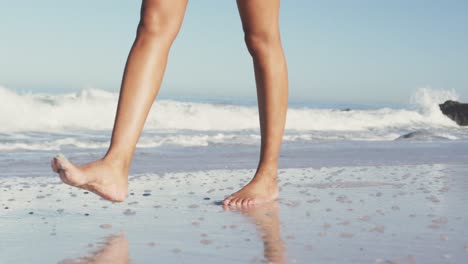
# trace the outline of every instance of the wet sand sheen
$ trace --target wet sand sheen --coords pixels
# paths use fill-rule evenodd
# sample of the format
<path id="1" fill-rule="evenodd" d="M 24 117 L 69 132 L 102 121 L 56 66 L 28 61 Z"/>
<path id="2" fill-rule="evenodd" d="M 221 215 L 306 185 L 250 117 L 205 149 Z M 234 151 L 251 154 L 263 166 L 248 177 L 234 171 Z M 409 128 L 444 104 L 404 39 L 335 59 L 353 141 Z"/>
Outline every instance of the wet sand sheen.
<path id="1" fill-rule="evenodd" d="M 52 177 L 7 177 L 0 180 L 1 202 L 0 220 L 4 237 L 0 242 L 0 258 L 7 263 L 72 263 L 148 263 L 156 260 L 166 263 L 267 263 L 462 263 L 468 259 L 468 247 L 466 223 L 468 217 L 467 178 L 468 166 L 462 165 L 427 164 L 422 165 L 342 167 L 286 169 L 280 171 L 281 198 L 278 202 L 250 208 L 223 208 L 219 203 L 226 195 L 249 179 L 253 170 L 219 170 L 158 174 L 131 175 L 129 200 L 119 205 L 104 201 L 85 191 L 68 187 Z"/>

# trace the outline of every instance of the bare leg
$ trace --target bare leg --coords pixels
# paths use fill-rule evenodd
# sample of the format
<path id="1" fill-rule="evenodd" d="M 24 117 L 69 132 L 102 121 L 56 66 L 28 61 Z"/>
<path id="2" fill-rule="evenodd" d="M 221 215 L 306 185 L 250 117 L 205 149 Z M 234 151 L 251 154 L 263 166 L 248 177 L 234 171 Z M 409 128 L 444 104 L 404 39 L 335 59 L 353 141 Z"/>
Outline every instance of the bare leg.
<path id="1" fill-rule="evenodd" d="M 224 201 L 224 205 L 245 205 L 262 203 L 276 199 L 278 195 L 277 174 L 278 160 L 285 124 L 288 100 L 288 82 L 286 62 L 281 43 L 279 29 L 279 14 L 280 0 L 237 0 L 238 7 L 242 22 L 247 46 L 253 59 L 256 81 L 261 133 L 261 147 L 259 164 L 255 176 L 244 188 L 228 197 Z"/>
<path id="2" fill-rule="evenodd" d="M 129 55 L 124 73 L 116 117 L 113 130 L 111 144 L 107 153 L 104 158 L 81 166 L 77 166 L 70 162 L 63 156 L 57 156 L 52 161 L 52 169 L 59 174 L 63 182 L 70 185 L 92 191 L 108 200 L 119 202 L 126 198 L 128 187 L 128 172 L 135 148 L 151 106 L 159 90 L 165 70 L 169 50 L 181 26 L 188 0 L 142 0 L 141 19 L 138 27 L 137 36 Z"/>

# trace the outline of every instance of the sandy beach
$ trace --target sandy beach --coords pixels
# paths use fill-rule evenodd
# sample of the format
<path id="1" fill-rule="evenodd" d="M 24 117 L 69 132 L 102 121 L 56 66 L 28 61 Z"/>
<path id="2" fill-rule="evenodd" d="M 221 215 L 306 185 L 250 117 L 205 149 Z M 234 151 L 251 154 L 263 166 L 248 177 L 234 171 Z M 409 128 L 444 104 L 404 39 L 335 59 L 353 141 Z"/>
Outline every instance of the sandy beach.
<path id="1" fill-rule="evenodd" d="M 108 146 L 116 104 L 117 94 L 99 90 L 85 90 L 75 94 L 19 94 L 4 88 L 3 101 L 23 111 L 23 115 L 14 119 L 4 114 L 0 128 L 0 263 L 312 263 L 468 263 L 468 129 L 457 125 L 441 113 L 437 103 L 444 100 L 437 92 L 421 90 L 419 109 L 400 109 L 380 108 L 343 111 L 305 106 L 291 107 L 279 161 L 280 198 L 276 202 L 252 208 L 224 208 L 220 203 L 226 196 L 236 191 L 250 180 L 257 166 L 260 140 L 256 109 L 254 105 L 161 100 L 152 110 L 132 161 L 129 180 L 130 194 L 125 202 L 117 204 L 102 200 L 95 195 L 63 184 L 50 167 L 50 158 L 61 152 L 74 163 L 81 164 L 101 158 Z"/>
<path id="2" fill-rule="evenodd" d="M 326 166 L 319 166 L 314 161 L 312 167 L 284 167 L 279 172 L 281 195 L 277 202 L 246 209 L 224 208 L 219 204 L 224 196 L 236 190 L 251 178 L 254 169 L 230 168 L 226 169 L 214 168 L 155 173 L 146 159 L 157 157 L 142 153 L 136 160 L 130 179 L 130 195 L 124 203 L 116 204 L 105 201 L 90 193 L 64 185 L 51 173 L 43 172 L 45 176 L 29 176 L 21 174 L 0 177 L 2 238 L 0 242 L 0 258 L 3 263 L 290 263 L 465 263 L 468 259 L 468 179 L 468 164 L 462 162 L 468 155 L 467 144 L 434 143 L 434 149 L 440 149 L 439 153 L 430 150 L 429 144 L 412 144 L 398 155 L 390 147 L 354 143 L 354 148 L 341 146 L 341 150 L 348 149 L 350 153 L 334 150 L 319 158 L 320 146 L 303 147 L 302 153 L 310 153 L 303 161 L 309 159 L 323 160 Z M 360 157 L 371 157 L 375 151 L 387 158 L 384 165 L 379 157 L 357 160 L 352 158 L 358 151 Z M 286 146 L 284 156 L 300 154 L 299 147 Z M 204 158 L 201 148 L 185 154 Z M 425 155 L 426 162 L 410 158 Z M 457 152 L 459 146 L 457 157 L 449 155 L 450 150 Z M 336 164 L 324 157 L 332 157 Z M 348 160 L 347 164 L 338 161 Z"/>

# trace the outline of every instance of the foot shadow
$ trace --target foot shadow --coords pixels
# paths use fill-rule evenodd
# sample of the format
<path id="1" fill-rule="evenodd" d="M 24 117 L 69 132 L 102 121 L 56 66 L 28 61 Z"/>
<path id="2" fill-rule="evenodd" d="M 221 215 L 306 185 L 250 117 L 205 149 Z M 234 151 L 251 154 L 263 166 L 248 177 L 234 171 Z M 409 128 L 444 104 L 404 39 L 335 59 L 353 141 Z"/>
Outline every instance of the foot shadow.
<path id="1" fill-rule="evenodd" d="M 219 201 L 214 201 L 213 204 L 217 206 L 223 206 L 223 200 L 217 200 Z"/>

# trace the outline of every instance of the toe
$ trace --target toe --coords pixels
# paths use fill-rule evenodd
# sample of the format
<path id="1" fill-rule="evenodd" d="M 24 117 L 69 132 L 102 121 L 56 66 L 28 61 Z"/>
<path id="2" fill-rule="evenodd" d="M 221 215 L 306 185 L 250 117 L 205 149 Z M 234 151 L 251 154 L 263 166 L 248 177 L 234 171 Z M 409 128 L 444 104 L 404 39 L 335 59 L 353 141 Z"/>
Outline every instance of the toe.
<path id="1" fill-rule="evenodd" d="M 231 211 L 231 208 L 226 204 L 221 205 L 223 206 L 223 210 L 227 211 Z"/>
<path id="2" fill-rule="evenodd" d="M 66 170 L 69 164 L 70 164 L 67 159 L 63 154 L 59 154 L 60 155 L 56 155 L 54 158 L 57 170 Z"/>
<path id="3" fill-rule="evenodd" d="M 245 207 L 248 205 L 249 201 L 249 199 L 248 198 L 244 198 L 245 199 L 242 199 L 241 204 L 244 208 Z"/>
<path id="4" fill-rule="evenodd" d="M 238 198 L 234 201 L 235 205 L 236 206 L 238 207 L 242 205 L 242 199 L 240 198 Z"/>
<path id="5" fill-rule="evenodd" d="M 237 197 L 233 197 L 229 202 L 228 205 L 231 206 L 235 206 L 238 199 Z"/>
<path id="6" fill-rule="evenodd" d="M 58 170 L 58 173 L 60 178 L 64 183 L 74 186 L 72 182 L 69 181 L 66 174 L 65 175 L 65 171 L 61 170 Z"/>
<path id="7" fill-rule="evenodd" d="M 58 173 L 58 169 L 56 165 L 55 159 L 52 159 L 51 162 L 51 167 L 54 172 Z"/>
<path id="8" fill-rule="evenodd" d="M 64 168 L 63 164 L 59 159 L 55 158 L 54 157 L 55 166 L 58 172 L 61 172 L 59 171 L 64 170 Z"/>
<path id="9" fill-rule="evenodd" d="M 228 196 L 230 197 L 225 198 L 223 202 L 223 205 L 228 206 L 234 197 L 232 196 Z"/>

